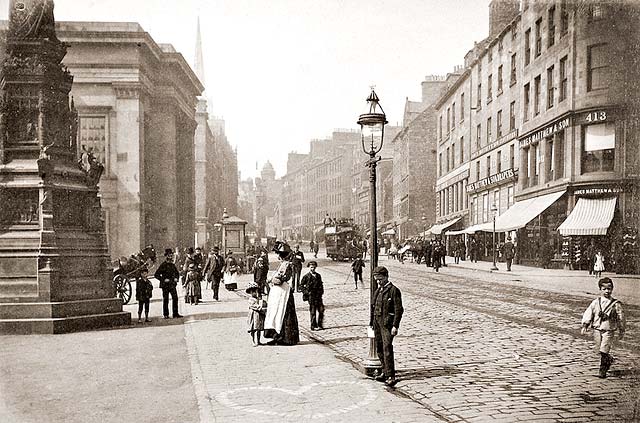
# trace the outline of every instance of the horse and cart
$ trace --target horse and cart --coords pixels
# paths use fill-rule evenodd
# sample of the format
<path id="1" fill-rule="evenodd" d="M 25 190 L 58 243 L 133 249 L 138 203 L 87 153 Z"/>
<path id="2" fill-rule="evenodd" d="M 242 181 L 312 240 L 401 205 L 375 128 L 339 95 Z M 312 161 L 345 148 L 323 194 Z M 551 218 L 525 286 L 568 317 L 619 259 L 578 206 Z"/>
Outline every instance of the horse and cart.
<path id="1" fill-rule="evenodd" d="M 153 245 L 149 245 L 137 253 L 130 256 L 129 258 L 125 257 L 121 257 L 113 262 L 113 285 L 115 289 L 115 293 L 116 297 L 121 298 L 124 304 L 128 304 L 132 296 L 132 289 L 131 280 L 135 281 L 140 278 L 143 270 L 147 271 L 156 261 L 156 252 Z"/>

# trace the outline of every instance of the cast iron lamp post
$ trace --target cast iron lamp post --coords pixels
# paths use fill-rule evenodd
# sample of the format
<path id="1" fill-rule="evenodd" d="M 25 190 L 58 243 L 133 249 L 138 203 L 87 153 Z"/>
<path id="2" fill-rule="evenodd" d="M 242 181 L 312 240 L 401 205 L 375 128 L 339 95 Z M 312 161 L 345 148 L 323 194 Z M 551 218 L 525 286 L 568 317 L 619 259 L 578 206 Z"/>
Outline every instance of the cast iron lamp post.
<path id="1" fill-rule="evenodd" d="M 368 104 L 368 112 L 360 115 L 357 122 L 361 129 L 361 140 L 364 153 L 369 155 L 369 160 L 364 164 L 369 167 L 370 185 L 369 195 L 370 201 L 370 231 L 371 235 L 370 246 L 370 321 L 374 319 L 373 310 L 374 293 L 377 287 L 373 272 L 378 264 L 377 216 L 376 193 L 376 166 L 381 157 L 375 157 L 382 150 L 384 135 L 384 125 L 388 123 L 384 111 L 379 103 L 379 99 L 372 86 L 370 95 L 366 100 Z M 381 363 L 378 357 L 375 344 L 373 329 L 369 327 L 368 334 L 370 345 L 368 357 L 364 364 L 365 370 L 369 373 L 381 368 Z"/>
<path id="2" fill-rule="evenodd" d="M 491 268 L 491 270 L 499 270 L 496 264 L 496 232 L 495 228 L 496 220 L 496 216 L 498 209 L 495 203 L 494 203 L 491 208 L 493 219 L 492 243 L 493 257 L 493 264 Z"/>

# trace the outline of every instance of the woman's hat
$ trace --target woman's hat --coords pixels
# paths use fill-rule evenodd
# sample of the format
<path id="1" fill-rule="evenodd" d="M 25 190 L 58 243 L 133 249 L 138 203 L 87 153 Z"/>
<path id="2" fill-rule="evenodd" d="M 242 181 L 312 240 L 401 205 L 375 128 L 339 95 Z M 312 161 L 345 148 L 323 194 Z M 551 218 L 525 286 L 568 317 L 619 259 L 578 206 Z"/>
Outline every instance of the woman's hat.
<path id="1" fill-rule="evenodd" d="M 173 250 L 170 248 L 166 248 L 168 249 L 165 249 L 164 255 L 167 256 L 172 256 L 173 254 Z"/>
<path id="2" fill-rule="evenodd" d="M 281 241 L 276 241 L 274 245 L 273 251 L 277 253 L 278 255 L 283 256 L 287 255 L 291 253 L 291 249 L 289 245 L 285 242 Z"/>
<path id="3" fill-rule="evenodd" d="M 250 293 L 252 290 L 256 290 L 260 288 L 259 287 L 254 281 L 250 281 L 245 290 L 246 293 Z"/>

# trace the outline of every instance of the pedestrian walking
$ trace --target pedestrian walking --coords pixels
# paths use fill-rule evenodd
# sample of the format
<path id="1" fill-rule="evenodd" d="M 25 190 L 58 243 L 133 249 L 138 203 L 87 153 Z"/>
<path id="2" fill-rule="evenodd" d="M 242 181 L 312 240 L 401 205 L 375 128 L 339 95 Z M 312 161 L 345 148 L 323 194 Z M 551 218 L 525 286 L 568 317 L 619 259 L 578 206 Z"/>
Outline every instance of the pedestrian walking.
<path id="1" fill-rule="evenodd" d="M 301 287 L 303 294 L 303 301 L 309 301 L 310 321 L 310 326 L 311 330 L 322 330 L 323 326 L 324 312 L 325 308 L 323 302 L 323 295 L 324 291 L 322 279 L 320 274 L 316 272 L 317 266 L 317 262 L 312 260 L 308 262 L 309 272 L 304 275 L 301 281 Z"/>
<path id="2" fill-rule="evenodd" d="M 506 263 L 507 271 L 511 271 L 511 268 L 513 260 L 515 253 L 515 248 L 511 240 L 511 237 L 507 237 L 505 242 L 502 247 L 502 253 L 505 258 Z"/>
<path id="3" fill-rule="evenodd" d="M 402 304 L 401 293 L 399 289 L 389 281 L 389 274 L 387 269 L 383 266 L 379 266 L 374 269 L 373 275 L 378 285 L 371 306 L 371 313 L 372 319 L 369 325 L 373 327 L 378 356 L 382 364 L 382 371 L 375 375 L 376 380 L 384 382 L 389 386 L 396 385 L 393 341 L 398 332 L 399 327 L 404 310 Z"/>
<path id="4" fill-rule="evenodd" d="M 362 275 L 365 264 L 365 263 L 363 259 L 364 258 L 358 257 L 352 262 L 351 266 L 352 268 L 355 285 L 355 289 L 358 289 L 358 279 L 362 284 L 363 282 Z"/>
<path id="5" fill-rule="evenodd" d="M 319 243 L 316 241 L 313 248 L 314 258 L 317 258 L 317 256 L 319 249 Z"/>
<path id="6" fill-rule="evenodd" d="M 173 318 L 183 317 L 178 313 L 178 296 L 176 288 L 180 275 L 176 265 L 173 262 L 173 251 L 169 248 L 165 250 L 165 261 L 159 266 L 154 275 L 155 278 L 159 281 L 163 296 L 163 317 L 168 320 L 169 316 L 169 310 L 168 306 L 169 302 L 169 296 L 171 296 Z"/>
<path id="7" fill-rule="evenodd" d="M 598 250 L 595 256 L 593 268 L 593 271 L 596 278 L 600 278 L 600 277 L 602 273 L 605 269 L 604 262 L 604 257 L 601 251 L 602 250 Z"/>
<path id="8" fill-rule="evenodd" d="M 614 360 L 610 353 L 615 341 L 615 333 L 618 332 L 618 339 L 623 339 L 626 327 L 626 319 L 620 301 L 612 297 L 612 293 L 614 288 L 614 283 L 610 278 L 606 277 L 599 280 L 598 285 L 600 290 L 601 296 L 593 300 L 589 306 L 585 311 L 582 318 L 582 328 L 581 333 L 585 335 L 590 327 L 594 330 L 593 334 L 596 348 L 600 354 L 600 367 L 598 377 L 602 378 L 606 378 L 607 372 Z"/>
<path id="9" fill-rule="evenodd" d="M 477 263 L 478 255 L 478 246 L 477 242 L 475 238 L 471 238 L 470 242 L 469 243 L 469 247 L 470 261 L 473 263 Z"/>
<path id="10" fill-rule="evenodd" d="M 363 260 L 366 259 L 367 252 L 369 247 L 367 239 L 363 239 L 362 246 L 363 244 L 363 251 L 362 258 Z"/>
<path id="11" fill-rule="evenodd" d="M 189 304 L 194 305 L 198 305 L 198 286 L 200 282 L 199 272 L 197 271 L 194 263 L 191 263 L 184 281 L 183 284 L 186 294 L 185 294 L 189 301 Z"/>
<path id="12" fill-rule="evenodd" d="M 230 249 L 227 253 L 225 260 L 225 265 L 223 271 L 224 277 L 224 281 L 225 289 L 230 291 L 234 291 L 237 287 L 237 282 L 238 264 Z"/>
<path id="13" fill-rule="evenodd" d="M 148 269 L 145 267 L 141 269 L 140 274 L 136 280 L 136 299 L 138 302 L 138 323 L 142 323 L 141 316 L 144 308 L 145 318 L 144 322 L 150 322 L 149 317 L 149 312 L 150 300 L 152 297 L 153 286 L 149 280 L 147 279 Z"/>
<path id="14" fill-rule="evenodd" d="M 453 245 L 454 255 L 455 264 L 459 264 L 462 251 L 459 240 L 455 240 Z"/>
<path id="15" fill-rule="evenodd" d="M 441 264 L 442 250 L 441 245 L 437 242 L 435 242 L 433 246 L 432 257 L 432 261 L 434 270 L 438 273 Z"/>
<path id="16" fill-rule="evenodd" d="M 302 268 L 302 264 L 305 260 L 303 252 L 300 249 L 299 245 L 295 245 L 291 261 L 293 266 L 292 270 L 293 272 L 292 277 L 291 288 L 296 292 L 300 292 L 300 280 Z"/>
<path id="17" fill-rule="evenodd" d="M 255 347 L 260 345 L 261 332 L 264 330 L 264 325 L 266 309 L 264 305 L 264 301 L 261 297 L 258 284 L 251 281 L 245 290 L 246 293 L 250 295 L 249 302 L 249 310 L 247 320 L 248 331 L 252 337 L 253 346 Z"/>
<path id="18" fill-rule="evenodd" d="M 205 277 L 213 292 L 213 298 L 215 301 L 219 301 L 219 286 L 222 279 L 224 266 L 225 262 L 223 257 L 219 253 L 219 247 L 214 246 L 208 256 L 207 261 L 203 270 Z"/>

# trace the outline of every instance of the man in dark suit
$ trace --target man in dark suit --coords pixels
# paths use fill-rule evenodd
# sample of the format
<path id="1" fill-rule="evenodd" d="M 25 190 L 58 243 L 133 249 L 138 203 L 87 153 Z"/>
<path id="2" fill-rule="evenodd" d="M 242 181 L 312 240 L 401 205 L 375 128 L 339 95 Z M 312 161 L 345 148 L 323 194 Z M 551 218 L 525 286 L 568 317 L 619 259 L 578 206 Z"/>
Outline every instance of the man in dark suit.
<path id="1" fill-rule="evenodd" d="M 502 247 L 502 251 L 503 255 L 505 258 L 507 267 L 507 271 L 511 271 L 512 262 L 515 254 L 515 249 L 510 237 L 507 237 L 505 242 Z"/>
<path id="2" fill-rule="evenodd" d="M 294 250 L 292 253 L 292 266 L 293 274 L 291 284 L 291 289 L 295 292 L 300 292 L 300 279 L 301 275 L 302 265 L 305 261 L 304 255 L 302 251 L 300 251 L 299 245 L 296 245 Z"/>
<path id="3" fill-rule="evenodd" d="M 389 386 L 393 386 L 396 384 L 393 346 L 393 339 L 397 335 L 399 326 L 404 310 L 402 304 L 401 294 L 399 289 L 389 281 L 388 275 L 388 271 L 384 266 L 379 266 L 375 268 L 373 273 L 378 285 L 372 304 L 370 327 L 373 326 L 377 351 L 378 356 L 382 364 L 382 371 L 375 376 L 376 380 L 385 382 Z"/>
<path id="4" fill-rule="evenodd" d="M 173 262 L 173 251 L 170 249 L 165 249 L 165 261 L 159 266 L 154 275 L 155 278 L 159 281 L 163 294 L 163 315 L 165 319 L 169 319 L 169 308 L 168 310 L 169 294 L 172 298 L 172 310 L 174 319 L 182 317 L 178 311 L 178 296 L 176 288 L 180 274 L 176 266 Z"/>
<path id="5" fill-rule="evenodd" d="M 300 284 L 303 294 L 303 300 L 309 302 L 310 318 L 310 322 L 311 330 L 323 330 L 323 321 L 325 308 L 323 302 L 323 294 L 324 292 L 322 279 L 320 274 L 316 272 L 317 262 L 312 260 L 307 264 L 311 271 L 303 276 Z"/>
<path id="6" fill-rule="evenodd" d="M 222 276 L 224 265 L 224 258 L 219 253 L 219 247 L 214 246 L 209 254 L 203 271 L 207 280 L 211 285 L 213 292 L 213 299 L 217 301 L 219 300 L 219 287 Z"/>

